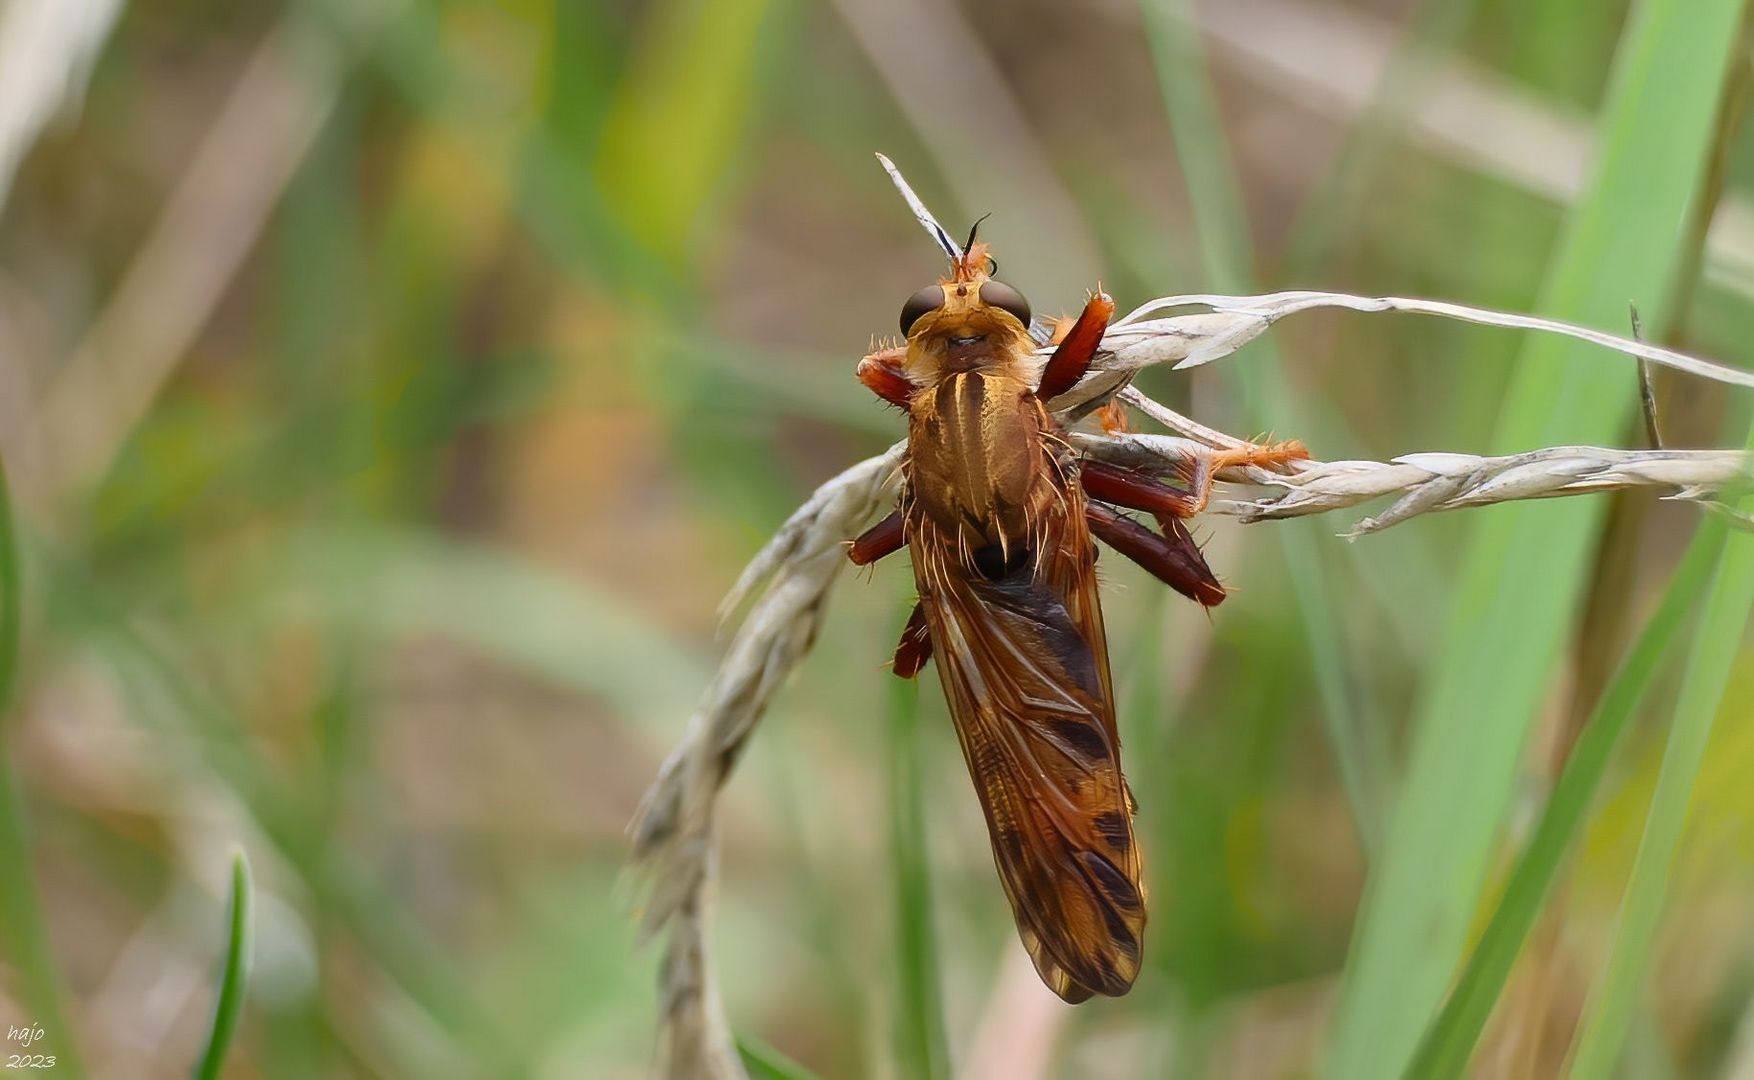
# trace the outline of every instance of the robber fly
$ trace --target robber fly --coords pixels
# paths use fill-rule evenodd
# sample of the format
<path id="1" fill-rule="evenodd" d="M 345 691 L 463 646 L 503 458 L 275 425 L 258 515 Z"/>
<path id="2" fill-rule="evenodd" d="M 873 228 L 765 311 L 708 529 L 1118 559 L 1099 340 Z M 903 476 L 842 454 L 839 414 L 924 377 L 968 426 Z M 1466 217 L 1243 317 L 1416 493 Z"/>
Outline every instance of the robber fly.
<path id="1" fill-rule="evenodd" d="M 962 749 L 986 818 L 997 868 L 1022 939 L 1042 980 L 1066 1002 L 1127 993 L 1139 971 L 1147 909 L 1141 856 L 1133 828 L 1134 800 L 1122 775 L 1108 656 L 1094 565 L 1098 538 L 1185 595 L 1210 607 L 1226 595 L 1182 521 L 1203 509 L 1214 472 L 1236 464 L 1275 464 L 1306 455 L 1300 445 L 1253 446 L 1193 457 L 1166 479 L 1079 457 L 1046 406 L 1083 378 L 1098 349 L 1115 304 L 1098 290 L 1069 327 L 1062 322 L 1054 351 L 1035 381 L 1030 306 L 1017 290 L 990 276 L 996 267 L 972 232 L 943 279 L 909 296 L 899 317 L 905 344 L 871 353 L 857 367 L 863 384 L 910 415 L 900 508 L 852 542 L 850 560 L 863 566 L 907 546 L 919 597 L 894 655 L 895 674 L 910 678 L 935 657 Z M 1155 531 L 1116 507 L 1148 512 L 1160 526 Z"/>

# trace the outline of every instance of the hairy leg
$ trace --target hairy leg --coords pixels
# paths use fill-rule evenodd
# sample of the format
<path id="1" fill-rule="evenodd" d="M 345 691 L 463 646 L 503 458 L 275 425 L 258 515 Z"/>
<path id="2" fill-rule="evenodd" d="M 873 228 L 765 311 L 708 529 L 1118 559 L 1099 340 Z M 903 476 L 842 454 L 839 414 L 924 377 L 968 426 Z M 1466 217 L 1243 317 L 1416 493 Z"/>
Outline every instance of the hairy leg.
<path id="1" fill-rule="evenodd" d="M 1086 508 L 1086 516 L 1092 534 L 1180 593 L 1207 607 L 1215 606 L 1225 598 L 1227 592 L 1206 563 L 1198 546 L 1177 517 L 1164 518 L 1165 532 L 1161 535 L 1102 503 L 1090 502 Z"/>
<path id="2" fill-rule="evenodd" d="M 901 511 L 896 510 L 868 529 L 849 545 L 848 557 L 856 566 L 870 565 L 905 546 L 904 520 Z M 898 642 L 893 664 L 894 673 L 903 678 L 913 678 L 931 656 L 931 644 L 922 605 L 916 604 Z"/>
<path id="3" fill-rule="evenodd" d="M 893 673 L 902 678 L 914 678 L 932 655 L 932 646 L 922 604 L 916 603 L 898 642 L 893 663 Z"/>
<path id="4" fill-rule="evenodd" d="M 892 347 L 868 354 L 858 363 L 857 374 L 859 380 L 881 398 L 890 403 L 906 409 L 912 394 L 918 389 L 905 372 L 902 364 L 906 354 L 906 347 Z"/>
<path id="5" fill-rule="evenodd" d="M 1171 484 L 1134 469 L 1089 459 L 1080 462 L 1081 485 L 1093 498 L 1164 517 L 1188 518 L 1205 510 L 1217 473 L 1227 468 L 1248 465 L 1270 467 L 1308 458 L 1308 451 L 1300 441 L 1267 444 L 1250 444 L 1230 450 L 1206 450 L 1186 455 L 1173 469 L 1175 483 Z"/>
<path id="6" fill-rule="evenodd" d="M 1087 459 L 1080 463 L 1080 484 L 1091 498 L 1126 508 L 1148 512 L 1162 519 L 1185 518 L 1197 513 L 1201 499 L 1188 489 L 1178 488 L 1138 471 L 1105 462 Z M 1191 469 L 1183 477 L 1189 480 L 1198 480 Z"/>
<path id="7" fill-rule="evenodd" d="M 1115 309 L 1112 299 L 1098 291 L 1086 304 L 1081 314 L 1059 341 L 1055 351 L 1046 364 L 1036 394 L 1043 402 L 1049 401 L 1071 389 L 1087 371 Z"/>
<path id="8" fill-rule="evenodd" d="M 859 566 L 869 565 L 902 548 L 906 544 L 902 513 L 897 509 L 868 529 L 850 544 L 848 554 L 850 561 Z"/>

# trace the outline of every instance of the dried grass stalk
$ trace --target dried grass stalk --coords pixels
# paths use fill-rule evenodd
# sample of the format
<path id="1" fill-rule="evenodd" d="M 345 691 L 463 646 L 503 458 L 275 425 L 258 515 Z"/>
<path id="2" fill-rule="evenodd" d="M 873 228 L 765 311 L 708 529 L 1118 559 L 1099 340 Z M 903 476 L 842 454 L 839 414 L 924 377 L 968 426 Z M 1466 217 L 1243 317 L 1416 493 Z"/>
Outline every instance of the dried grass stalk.
<path id="1" fill-rule="evenodd" d="M 713 976 L 709 923 L 714 862 L 714 812 L 718 794 L 754 726 L 777 689 L 813 643 L 829 590 L 846 561 L 844 545 L 892 501 L 904 445 L 898 444 L 885 454 L 862 461 L 822 485 L 750 562 L 726 603 L 734 608 L 764 580 L 769 583 L 735 633 L 678 746 L 666 760 L 631 826 L 633 858 L 651 872 L 652 889 L 641 924 L 646 935 L 669 928 L 661 972 L 661 1049 L 665 1076 L 735 1078 L 743 1075 Z"/>
<path id="2" fill-rule="evenodd" d="M 0 207 L 4 204 L 18 166 L 56 112 L 80 100 L 92 66 L 122 7 L 122 0 L 13 0 L 0 6 Z"/>
<path id="3" fill-rule="evenodd" d="M 1549 333 L 1572 338 L 1715 381 L 1754 388 L 1754 371 L 1735 368 L 1630 338 L 1541 317 L 1496 311 L 1441 301 L 1396 297 L 1366 297 L 1322 291 L 1292 291 L 1243 297 L 1203 294 L 1190 294 L 1160 298 L 1140 306 L 1112 326 L 1103 343 L 1120 357 L 1136 356 L 1138 366 L 1174 359 L 1176 370 L 1202 365 L 1229 355 L 1288 315 L 1321 308 L 1338 308 L 1368 313 L 1397 312 L 1429 315 L 1482 325 Z M 1213 307 L 1213 312 L 1146 320 L 1153 312 L 1194 305 Z"/>
<path id="4" fill-rule="evenodd" d="M 709 927 L 715 799 L 770 698 L 811 646 L 847 543 L 893 502 L 906 445 L 900 443 L 825 482 L 748 564 L 724 604 L 727 614 L 768 583 L 737 630 L 687 729 L 647 794 L 631 828 L 634 861 L 650 872 L 651 892 L 642 922 L 645 934 L 669 930 L 661 972 L 663 1069 L 671 1077 L 740 1078 L 744 1074 L 714 981 Z M 1747 482 L 1748 455 L 1728 450 L 1619 450 L 1596 447 L 1558 447 L 1496 457 L 1449 453 L 1413 453 L 1388 461 L 1295 462 L 1274 470 L 1250 467 L 1220 471 L 1218 479 L 1276 489 L 1254 500 L 1214 500 L 1207 509 L 1249 522 L 1307 516 L 1398 495 L 1387 510 L 1358 522 L 1345 536 L 1356 537 L 1434 511 L 1630 487 L 1665 487 L 1674 498 L 1708 500 Z M 1637 341 L 1549 320 L 1434 301 L 1318 292 L 1287 292 L 1246 298 L 1198 294 L 1162 298 L 1142 306 L 1111 326 L 1090 374 L 1051 406 L 1069 424 L 1113 397 L 1169 429 L 1174 435 L 1074 433 L 1081 453 L 1158 472 L 1244 441 L 1191 420 L 1144 396 L 1129 383 L 1139 369 L 1164 362 L 1186 369 L 1228 356 L 1290 314 L 1319 307 L 1421 313 L 1481 324 L 1561 334 L 1716 381 L 1754 388 L 1754 374 Z M 949 253 L 958 247 L 887 159 L 883 163 L 933 241 Z M 1212 311 L 1149 319 L 1157 312 L 1195 304 Z"/>
<path id="5" fill-rule="evenodd" d="M 1649 487 L 1674 489 L 1669 499 L 1710 500 L 1748 481 L 1750 464 L 1744 452 L 1725 450 L 1625 450 L 1573 445 L 1493 457 L 1454 453 L 1415 453 L 1388 461 L 1298 461 L 1277 472 L 1254 467 L 1223 470 L 1218 475 L 1221 480 L 1280 488 L 1277 493 L 1250 500 L 1212 500 L 1206 510 L 1251 522 L 1299 517 L 1346 508 L 1375 498 L 1400 496 L 1385 512 L 1363 519 L 1342 535 L 1349 539 L 1379 531 L 1423 513 L 1588 492 Z M 1167 472 L 1177 461 L 1206 454 L 1207 445 L 1194 439 L 1151 435 L 1079 436 L 1074 437 L 1085 454 L 1122 464 Z"/>

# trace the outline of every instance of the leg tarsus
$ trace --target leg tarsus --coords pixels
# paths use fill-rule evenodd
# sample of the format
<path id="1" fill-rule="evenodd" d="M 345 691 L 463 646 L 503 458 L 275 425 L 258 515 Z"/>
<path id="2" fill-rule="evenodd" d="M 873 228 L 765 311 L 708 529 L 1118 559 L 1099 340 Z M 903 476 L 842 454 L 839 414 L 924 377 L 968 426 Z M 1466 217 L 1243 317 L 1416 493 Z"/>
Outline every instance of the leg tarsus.
<path id="1" fill-rule="evenodd" d="M 894 657 L 893 670 L 897 676 L 909 679 L 914 678 L 932 655 L 932 645 L 922 603 L 916 603 L 899 640 Z"/>
<path id="2" fill-rule="evenodd" d="M 1227 592 L 1206 563 L 1198 546 L 1177 517 L 1162 518 L 1165 531 L 1161 536 L 1132 519 L 1101 503 L 1091 502 L 1086 506 L 1086 517 L 1093 535 L 1139 565 L 1178 592 L 1209 608 L 1223 601 Z"/>
<path id="3" fill-rule="evenodd" d="M 896 510 L 868 529 L 849 545 L 848 554 L 850 561 L 859 566 L 869 565 L 902 548 L 906 542 L 903 516 L 900 510 Z"/>
<path id="4" fill-rule="evenodd" d="M 1127 408 L 1118 400 L 1111 400 L 1096 411 L 1096 416 L 1103 432 L 1108 435 L 1124 434 L 1129 431 Z"/>
<path id="5" fill-rule="evenodd" d="M 1076 321 L 1060 341 L 1045 367 L 1036 392 L 1043 401 L 1050 401 L 1069 390 L 1083 377 L 1095 355 L 1115 306 L 1111 298 L 1099 292 L 1090 298 Z"/>
<path id="6" fill-rule="evenodd" d="M 1217 474 L 1224 469 L 1242 466 L 1272 468 L 1296 461 L 1309 459 L 1310 453 L 1301 441 L 1290 440 L 1282 442 L 1262 443 L 1251 442 L 1231 449 L 1209 451 L 1197 471 L 1198 478 L 1193 487 L 1197 498 L 1193 513 L 1198 513 L 1204 510 Z"/>
<path id="7" fill-rule="evenodd" d="M 1254 442 L 1232 449 L 1211 451 L 1213 459 L 1212 471 L 1216 472 L 1226 468 L 1247 465 L 1270 467 L 1286 464 L 1293 461 L 1309 459 L 1310 455 L 1306 446 L 1299 439 L 1277 442 Z"/>

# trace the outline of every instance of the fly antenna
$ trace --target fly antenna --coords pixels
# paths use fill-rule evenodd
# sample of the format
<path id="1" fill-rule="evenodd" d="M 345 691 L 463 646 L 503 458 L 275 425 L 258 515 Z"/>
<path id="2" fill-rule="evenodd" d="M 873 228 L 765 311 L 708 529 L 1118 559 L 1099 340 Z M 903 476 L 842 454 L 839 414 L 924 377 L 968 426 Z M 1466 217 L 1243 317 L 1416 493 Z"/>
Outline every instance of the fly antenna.
<path id="1" fill-rule="evenodd" d="M 980 225 L 991 216 L 991 211 L 982 215 L 973 222 L 970 229 L 967 240 L 963 246 L 965 251 L 971 250 L 974 246 Z"/>
<path id="2" fill-rule="evenodd" d="M 877 157 L 919 222 L 952 261 L 961 261 L 964 252 L 940 224 L 913 190 L 900 171 L 888 157 L 878 152 Z"/>

